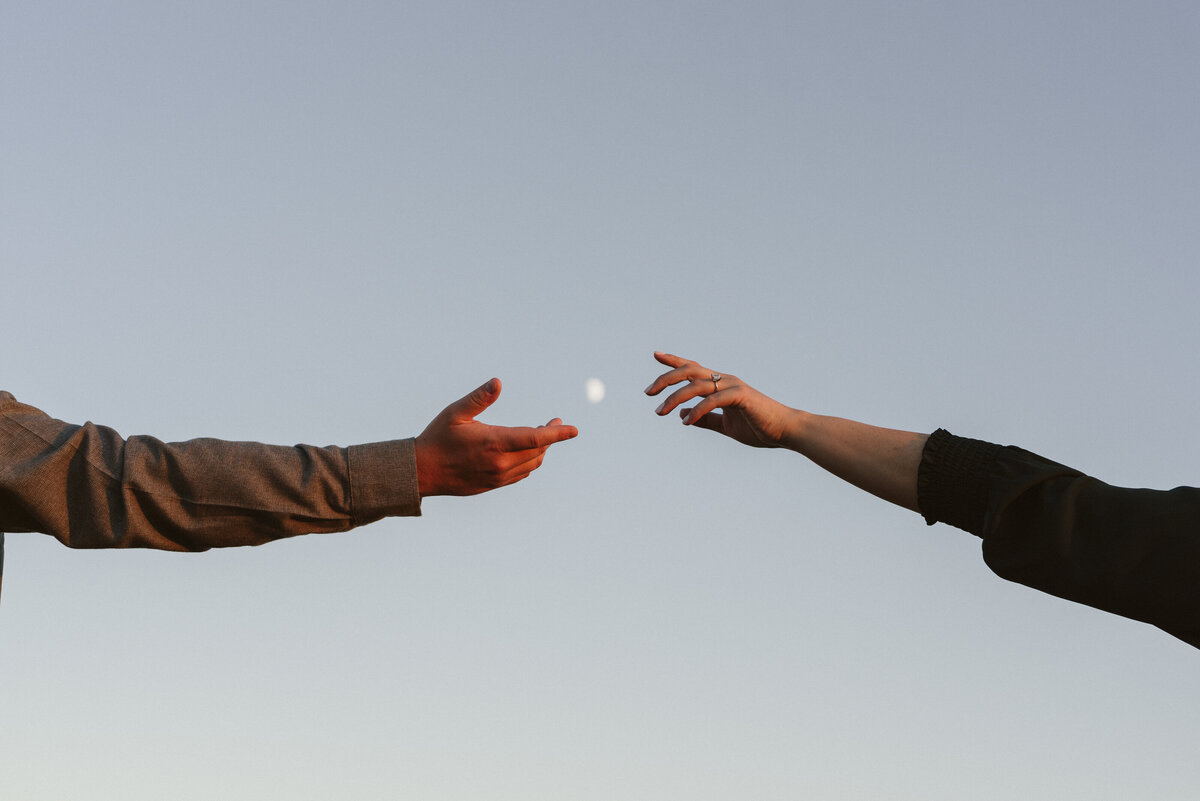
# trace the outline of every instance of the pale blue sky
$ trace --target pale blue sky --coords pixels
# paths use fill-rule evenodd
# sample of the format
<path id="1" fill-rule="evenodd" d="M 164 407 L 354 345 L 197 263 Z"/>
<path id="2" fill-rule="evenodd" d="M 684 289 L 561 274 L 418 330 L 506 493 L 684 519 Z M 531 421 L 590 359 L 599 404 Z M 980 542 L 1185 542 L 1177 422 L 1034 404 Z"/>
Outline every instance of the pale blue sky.
<path id="1" fill-rule="evenodd" d="M 0 8 L 0 250 L 7 289 L 0 387 L 64 420 L 102 422 L 128 434 L 342 444 L 416 434 L 441 407 L 496 374 L 506 386 L 487 421 L 529 425 L 559 415 L 582 431 L 521 486 L 475 498 L 428 500 L 423 518 L 385 521 L 357 532 L 200 555 L 70 551 L 44 535 L 9 535 L 0 647 L 6 725 L 0 731 L 0 794 L 23 799 L 573 799 L 1184 799 L 1200 782 L 1196 651 L 1151 628 L 1037 594 L 991 575 L 974 538 L 856 493 L 790 453 L 759 453 L 655 417 L 641 389 L 659 372 L 650 352 L 666 348 L 738 375 L 793 406 L 916 430 L 936 429 L 1022 445 L 1122 485 L 1166 487 L 1198 481 L 1196 267 L 1200 244 L 1200 10 L 1190 2 L 933 3 L 25 2 Z M 586 403 L 587 377 L 607 382 L 605 401 Z"/>

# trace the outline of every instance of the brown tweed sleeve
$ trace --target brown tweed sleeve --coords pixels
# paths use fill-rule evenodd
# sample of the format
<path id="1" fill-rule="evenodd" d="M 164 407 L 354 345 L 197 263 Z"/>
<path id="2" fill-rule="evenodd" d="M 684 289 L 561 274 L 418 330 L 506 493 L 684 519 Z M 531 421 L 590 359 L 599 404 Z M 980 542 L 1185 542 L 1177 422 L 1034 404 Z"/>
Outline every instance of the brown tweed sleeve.
<path id="1" fill-rule="evenodd" d="M 0 391 L 0 530 L 43 532 L 78 548 L 136 547 L 196 551 L 217 547 L 252 545 L 306 533 L 343 531 L 390 515 L 420 515 L 413 442 L 409 439 L 344 447 L 282 446 L 209 439 L 170 443 L 143 436 L 124 438 L 112 429 L 90 423 L 75 425 L 58 421 Z"/>

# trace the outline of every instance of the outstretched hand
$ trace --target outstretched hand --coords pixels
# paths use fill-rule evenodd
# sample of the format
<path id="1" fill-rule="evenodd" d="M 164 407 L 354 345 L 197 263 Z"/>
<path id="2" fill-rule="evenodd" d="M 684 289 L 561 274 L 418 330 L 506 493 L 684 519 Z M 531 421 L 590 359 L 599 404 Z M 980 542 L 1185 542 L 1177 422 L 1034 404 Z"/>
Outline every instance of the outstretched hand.
<path id="1" fill-rule="evenodd" d="M 791 440 L 798 426 L 801 412 L 783 405 L 746 384 L 736 376 L 719 373 L 675 355 L 656 351 L 653 357 L 662 364 L 672 368 L 655 379 L 644 391 L 651 397 L 680 382 L 687 382 L 668 396 L 656 410 L 661 417 L 697 397 L 703 398 L 692 408 L 679 408 L 684 425 L 692 425 L 721 433 L 745 444 L 757 447 L 793 447 Z"/>
<path id="2" fill-rule="evenodd" d="M 473 495 L 520 481 L 540 466 L 550 445 L 576 436 L 578 432 L 574 426 L 564 425 L 558 417 L 539 427 L 509 427 L 488 425 L 474 419 L 495 402 L 501 391 L 501 380 L 493 378 L 466 396 L 452 403 L 436 416 L 416 439 L 416 455 L 419 493 L 424 497 L 439 495 Z"/>

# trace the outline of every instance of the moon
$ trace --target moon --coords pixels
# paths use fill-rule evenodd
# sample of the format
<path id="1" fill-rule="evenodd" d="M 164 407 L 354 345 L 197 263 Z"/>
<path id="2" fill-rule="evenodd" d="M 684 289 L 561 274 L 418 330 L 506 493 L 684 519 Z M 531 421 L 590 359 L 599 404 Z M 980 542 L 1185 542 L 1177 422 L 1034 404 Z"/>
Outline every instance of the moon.
<path id="1" fill-rule="evenodd" d="M 605 384 L 598 378 L 588 378 L 585 384 L 585 389 L 587 400 L 591 403 L 599 403 L 605 398 Z"/>

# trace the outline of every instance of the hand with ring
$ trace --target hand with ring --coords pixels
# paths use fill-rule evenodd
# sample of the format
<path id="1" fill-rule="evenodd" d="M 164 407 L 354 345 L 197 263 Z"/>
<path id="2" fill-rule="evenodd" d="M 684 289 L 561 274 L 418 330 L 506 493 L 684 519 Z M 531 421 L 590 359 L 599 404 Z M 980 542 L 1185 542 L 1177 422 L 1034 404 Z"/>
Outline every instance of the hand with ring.
<path id="1" fill-rule="evenodd" d="M 787 407 L 747 385 L 734 375 L 722 374 L 675 355 L 655 351 L 654 358 L 671 369 L 654 380 L 645 390 L 648 395 L 656 395 L 669 387 L 683 383 L 668 396 L 656 410 L 661 417 L 679 406 L 684 424 L 712 430 L 754 447 L 782 447 L 795 451 L 835 475 L 879 497 L 912 510 L 918 510 L 917 474 L 927 436 L 919 433 L 882 428 L 841 418 L 819 415 Z M 682 406 L 696 397 L 701 399 L 692 409 Z"/>
<path id="2" fill-rule="evenodd" d="M 672 369 L 656 378 L 644 391 L 653 397 L 672 385 L 687 382 L 668 396 L 656 410 L 661 417 L 699 396 L 700 402 L 690 408 L 679 408 L 684 425 L 694 425 L 724 434 L 742 443 L 756 447 L 793 447 L 791 439 L 801 425 L 803 413 L 785 406 L 747 385 L 735 376 L 716 372 L 678 356 L 662 352 L 654 352 L 656 361 Z"/>

